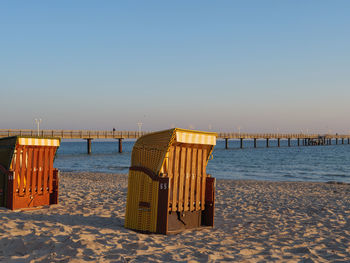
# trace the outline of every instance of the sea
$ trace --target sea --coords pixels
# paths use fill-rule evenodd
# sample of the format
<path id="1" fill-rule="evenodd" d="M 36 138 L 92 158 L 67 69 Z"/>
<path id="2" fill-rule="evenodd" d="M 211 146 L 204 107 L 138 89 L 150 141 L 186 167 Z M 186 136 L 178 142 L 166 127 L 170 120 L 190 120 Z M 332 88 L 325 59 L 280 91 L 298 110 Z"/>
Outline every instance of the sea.
<path id="1" fill-rule="evenodd" d="M 270 147 L 266 148 L 266 140 L 257 140 L 257 148 L 254 148 L 253 140 L 245 140 L 243 149 L 240 149 L 240 140 L 229 140 L 229 148 L 225 149 L 225 140 L 218 140 L 213 152 L 213 159 L 208 162 L 207 172 L 214 177 L 221 179 L 241 179 L 275 181 L 302 181 L 325 182 L 337 182 L 350 183 L 350 146 L 346 141 L 342 144 L 335 145 L 335 139 L 332 145 L 320 146 L 297 146 L 297 141 L 291 140 L 291 147 L 288 147 L 288 140 L 281 140 L 281 147 L 277 147 L 277 141 L 270 140 Z M 127 174 L 131 159 L 131 153 L 135 140 L 123 140 L 123 153 L 118 153 L 118 140 L 110 141 L 100 141 L 96 140 L 92 141 L 92 153 L 87 155 L 87 144 L 85 140 L 77 141 L 68 141 L 61 141 L 61 145 L 57 152 L 54 164 L 55 167 L 64 172 L 94 172 Z"/>

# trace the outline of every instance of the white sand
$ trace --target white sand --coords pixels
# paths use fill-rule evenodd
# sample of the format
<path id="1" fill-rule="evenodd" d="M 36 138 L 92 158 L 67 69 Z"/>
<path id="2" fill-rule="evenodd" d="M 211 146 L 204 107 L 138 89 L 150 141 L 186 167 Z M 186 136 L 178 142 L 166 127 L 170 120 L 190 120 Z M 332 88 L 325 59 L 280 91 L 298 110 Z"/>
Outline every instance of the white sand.
<path id="1" fill-rule="evenodd" d="M 0 207 L 0 262 L 80 262 L 84 261 L 97 262 L 145 262 L 150 261 L 167 262 L 171 261 L 194 262 L 218 262 L 227 261 L 250 262 L 350 262 L 350 185 L 343 184 L 272 182 L 217 180 L 215 228 L 198 231 L 188 231 L 172 236 L 139 233 L 123 228 L 127 187 L 127 175 L 119 175 L 81 173 L 61 173 L 59 205 L 33 211 L 11 211 Z"/>

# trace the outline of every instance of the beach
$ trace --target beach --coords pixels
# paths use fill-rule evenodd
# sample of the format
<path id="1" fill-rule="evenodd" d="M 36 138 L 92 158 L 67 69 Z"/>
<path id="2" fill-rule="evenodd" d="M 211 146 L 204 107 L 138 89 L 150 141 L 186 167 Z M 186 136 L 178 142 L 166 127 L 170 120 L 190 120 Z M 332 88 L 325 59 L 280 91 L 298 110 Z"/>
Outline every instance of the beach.
<path id="1" fill-rule="evenodd" d="M 80 172 L 80 173 L 60 173 L 59 204 L 34 210 L 16 211 L 0 208 L 0 262 L 150 262 L 222 262 L 226 261 L 249 262 L 350 262 L 350 185 L 337 183 L 285 182 L 278 182 L 243 180 L 216 180 L 215 228 L 187 231 L 174 235 L 143 234 L 124 228 L 124 222 L 127 188 L 127 175 Z"/>

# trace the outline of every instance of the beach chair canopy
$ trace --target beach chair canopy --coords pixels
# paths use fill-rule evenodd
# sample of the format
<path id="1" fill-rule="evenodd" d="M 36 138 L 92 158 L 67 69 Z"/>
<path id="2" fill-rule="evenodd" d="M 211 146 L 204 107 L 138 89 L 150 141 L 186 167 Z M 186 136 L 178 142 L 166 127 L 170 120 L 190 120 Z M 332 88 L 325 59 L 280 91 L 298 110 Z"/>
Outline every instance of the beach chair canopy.
<path id="1" fill-rule="evenodd" d="M 54 154 L 56 154 L 56 149 L 59 147 L 60 143 L 60 139 L 54 138 L 32 137 L 28 137 L 14 136 L 12 137 L 0 138 L 0 164 L 6 169 L 11 169 L 15 155 L 16 146 L 20 147 L 21 146 L 31 147 L 36 146 L 50 146 L 54 147 Z"/>
<path id="2" fill-rule="evenodd" d="M 216 133 L 196 131 L 176 128 L 148 134 L 141 137 L 136 141 L 132 152 L 131 167 L 142 167 L 148 170 L 156 176 L 165 177 L 169 175 L 169 160 L 172 153 L 171 151 L 174 146 L 188 145 L 192 145 L 196 148 L 205 149 L 203 159 L 207 162 L 212 152 L 213 148 L 216 144 Z"/>

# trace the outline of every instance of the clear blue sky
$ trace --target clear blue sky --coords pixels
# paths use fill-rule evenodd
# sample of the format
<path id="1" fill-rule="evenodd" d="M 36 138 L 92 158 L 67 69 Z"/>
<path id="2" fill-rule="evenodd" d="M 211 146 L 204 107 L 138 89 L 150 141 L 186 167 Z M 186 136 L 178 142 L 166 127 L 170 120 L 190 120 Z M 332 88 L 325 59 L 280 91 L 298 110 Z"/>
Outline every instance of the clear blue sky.
<path id="1" fill-rule="evenodd" d="M 197 129 L 221 131 L 237 131 L 238 126 L 245 132 L 296 132 L 303 131 L 350 133 L 350 1 L 134 1 L 16 1 L 0 1 L 0 84 L 1 98 L 0 107 L 1 117 L 0 128 L 34 128 L 34 118 L 43 118 L 41 127 L 45 129 L 104 129 L 137 130 L 136 122 L 143 122 L 143 130 L 165 129 L 174 126 L 185 128 L 193 127 Z"/>

